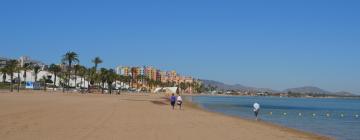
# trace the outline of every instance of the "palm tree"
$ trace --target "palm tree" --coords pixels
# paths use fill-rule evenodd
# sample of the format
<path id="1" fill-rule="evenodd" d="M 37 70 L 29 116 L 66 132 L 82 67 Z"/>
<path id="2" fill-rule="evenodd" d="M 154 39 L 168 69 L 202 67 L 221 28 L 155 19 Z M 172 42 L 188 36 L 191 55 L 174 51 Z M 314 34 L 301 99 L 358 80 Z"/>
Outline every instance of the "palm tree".
<path id="1" fill-rule="evenodd" d="M 126 84 L 130 85 L 130 83 L 131 79 L 130 81 L 131 77 L 129 76 L 119 75 L 119 81 L 124 84 L 126 83 Z"/>
<path id="2" fill-rule="evenodd" d="M 54 74 L 54 81 L 53 85 L 54 83 L 53 87 L 54 85 L 53 90 L 55 90 L 57 77 L 58 75 L 61 71 L 61 67 L 60 66 L 55 64 L 51 64 L 49 68 L 49 71 Z"/>
<path id="3" fill-rule="evenodd" d="M 104 93 L 104 89 L 105 85 L 106 82 L 108 77 L 107 78 L 108 74 L 107 76 L 108 72 L 108 70 L 104 68 L 101 68 L 100 70 L 100 74 L 99 74 L 101 78 L 102 87 L 101 85 L 102 89 L 102 95 Z"/>
<path id="4" fill-rule="evenodd" d="M 148 83 L 149 89 L 152 90 L 155 85 L 156 84 L 154 80 L 150 79 L 149 79 L 147 83 Z"/>
<path id="5" fill-rule="evenodd" d="M 96 71 L 99 63 L 100 65 L 103 61 L 99 58 L 101 57 L 95 57 L 92 61 L 93 64 L 94 62 L 94 68 Z"/>
<path id="6" fill-rule="evenodd" d="M 97 81 L 96 79 L 98 76 L 97 74 L 96 76 L 97 70 L 97 68 L 100 63 L 104 63 L 103 62 L 100 58 L 101 57 L 95 57 L 92 61 L 93 64 L 94 62 L 94 67 L 89 70 L 88 73 L 88 79 L 89 83 L 90 83 L 89 85 L 88 83 L 88 90 L 89 92 L 89 87 L 91 83 L 91 86 L 92 85 L 96 85 Z"/>
<path id="7" fill-rule="evenodd" d="M 199 93 L 203 92 L 204 87 L 205 88 L 203 84 L 197 81 L 195 81 L 191 84 L 192 88 L 196 91 L 195 92 Z"/>
<path id="8" fill-rule="evenodd" d="M 90 92 L 90 85 L 93 85 L 94 83 L 93 69 L 91 68 L 87 69 L 86 68 L 85 77 L 87 79 L 88 83 L 87 90 L 89 94 Z M 85 84 L 84 85 L 85 87 Z"/>
<path id="9" fill-rule="evenodd" d="M 62 60 L 65 64 L 66 62 L 68 63 L 67 74 L 67 87 L 69 90 L 70 82 L 70 75 L 72 74 L 70 74 L 72 66 L 72 64 L 73 62 L 78 63 L 79 63 L 78 54 L 74 52 L 68 52 L 64 55 L 63 56 Z"/>
<path id="10" fill-rule="evenodd" d="M 128 87 L 131 87 L 132 85 L 131 86 L 132 78 L 131 76 L 125 76 L 125 80 L 127 84 L 128 82 Z"/>
<path id="11" fill-rule="evenodd" d="M 112 94 L 112 89 L 113 87 L 112 86 L 115 81 L 116 81 L 117 75 L 113 69 L 111 69 L 107 71 L 106 78 L 109 91 L 109 94 Z"/>
<path id="12" fill-rule="evenodd" d="M 74 66 L 74 70 L 75 82 L 75 89 L 77 86 L 77 77 L 78 73 L 81 68 L 81 65 L 77 64 Z"/>
<path id="13" fill-rule="evenodd" d="M 192 93 L 191 83 L 187 82 L 185 83 L 186 87 L 187 91 L 188 89 L 188 93 Z M 190 88 L 190 89 L 189 90 L 189 88 Z"/>
<path id="14" fill-rule="evenodd" d="M 24 70 L 23 77 L 24 81 L 26 81 L 27 76 L 27 72 L 28 70 L 32 70 L 33 68 L 33 64 L 31 63 L 25 63 L 22 68 Z"/>
<path id="15" fill-rule="evenodd" d="M 136 67 L 132 67 L 131 70 L 131 74 L 132 78 L 131 81 L 132 79 L 131 86 L 133 89 L 134 83 L 137 83 L 137 68 Z"/>
<path id="16" fill-rule="evenodd" d="M 10 91 L 13 92 L 13 79 L 14 73 L 16 70 L 18 66 L 18 61 L 16 60 L 9 60 L 6 64 L 6 66 L 5 66 L 7 70 L 7 72 L 10 76 L 11 81 L 10 82 Z"/>
<path id="17" fill-rule="evenodd" d="M 78 69 L 77 73 L 80 77 L 81 81 L 80 83 L 80 87 L 85 87 L 85 77 L 87 73 L 87 68 L 85 66 L 81 66 L 81 64 Z"/>
<path id="18" fill-rule="evenodd" d="M 7 67 L 4 67 L 0 69 L 0 70 L 2 74 L 2 80 L 4 84 L 6 82 L 6 78 L 8 71 Z"/>
<path id="19" fill-rule="evenodd" d="M 17 83 L 17 92 L 21 91 L 20 90 L 21 83 L 20 72 L 22 69 L 22 68 L 23 67 L 19 66 L 19 62 L 16 68 L 17 74 L 18 85 Z"/>
<path id="20" fill-rule="evenodd" d="M 43 76 L 40 80 L 41 84 L 42 82 L 44 86 L 44 91 L 46 91 L 47 87 L 47 83 L 51 83 L 50 78 L 50 77 Z"/>
<path id="21" fill-rule="evenodd" d="M 149 84 L 150 78 L 144 75 L 143 75 L 142 79 L 143 83 L 143 87 L 144 85 L 146 89 L 149 90 L 149 86 L 150 88 Z"/>
<path id="22" fill-rule="evenodd" d="M 37 77 L 39 72 L 42 71 L 40 66 L 39 65 L 35 65 L 33 68 L 33 69 L 35 76 L 35 82 L 37 82 Z"/>
<path id="23" fill-rule="evenodd" d="M 67 84 L 68 78 L 67 80 L 68 76 L 67 78 L 67 71 L 66 73 L 63 69 L 58 73 L 59 81 L 59 86 L 63 87 L 62 88 L 62 92 L 65 92 L 65 88 Z"/>
<path id="24" fill-rule="evenodd" d="M 164 84 L 159 80 L 155 80 L 155 87 L 159 87 L 160 85 L 160 87 Z"/>
<path id="25" fill-rule="evenodd" d="M 182 92 L 184 92 L 184 91 L 186 88 L 186 84 L 183 82 L 182 81 L 179 85 Z"/>
<path id="26" fill-rule="evenodd" d="M 123 75 L 118 75 L 117 80 L 118 81 L 121 83 L 125 82 L 123 81 L 125 80 Z"/>
<path id="27" fill-rule="evenodd" d="M 137 74 L 136 79 L 140 79 L 141 86 L 145 85 L 144 84 L 144 82 L 147 77 L 144 75 L 138 75 Z"/>

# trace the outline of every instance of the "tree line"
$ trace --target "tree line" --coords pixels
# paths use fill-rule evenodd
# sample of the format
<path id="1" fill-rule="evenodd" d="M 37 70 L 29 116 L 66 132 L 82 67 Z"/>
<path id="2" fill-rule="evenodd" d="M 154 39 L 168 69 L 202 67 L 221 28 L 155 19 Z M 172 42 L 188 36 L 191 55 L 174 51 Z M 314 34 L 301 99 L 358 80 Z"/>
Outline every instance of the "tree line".
<path id="1" fill-rule="evenodd" d="M 137 72 L 135 68 L 131 68 L 130 71 L 131 74 L 127 76 L 121 75 L 116 74 L 115 70 L 113 69 L 102 68 L 98 69 L 98 66 L 103 63 L 100 57 L 96 57 L 92 60 L 93 66 L 88 68 L 80 64 L 79 55 L 75 52 L 70 51 L 63 55 L 61 59 L 61 65 L 54 64 L 50 64 L 46 69 L 44 69 L 40 65 L 33 63 L 26 63 L 21 66 L 19 61 L 14 59 L 7 61 L 5 66 L 0 69 L 0 73 L 2 73 L 2 83 L 5 85 L 8 74 L 10 77 L 9 88 L 12 93 L 16 84 L 17 91 L 19 92 L 22 84 L 25 84 L 27 77 L 27 72 L 30 71 L 34 72 L 34 79 L 35 83 L 40 83 L 43 87 L 45 91 L 48 85 L 54 88 L 61 87 L 63 92 L 70 90 L 72 88 L 76 88 L 80 87 L 84 91 L 90 92 L 94 89 L 97 90 L 101 90 L 102 94 L 106 89 L 111 94 L 116 87 L 117 83 L 125 83 L 132 89 L 137 89 L 145 87 L 144 91 L 149 91 L 154 88 L 159 87 L 164 87 L 177 86 L 181 91 L 185 91 L 186 89 L 191 88 L 196 92 L 201 92 L 203 86 L 198 82 L 191 82 L 193 83 L 183 82 L 177 83 L 173 81 L 163 82 L 159 80 L 154 80 L 144 75 L 137 75 L 136 72 Z M 48 77 L 44 76 L 38 79 L 38 75 L 42 70 L 45 70 L 52 73 L 53 77 L 53 81 Z M 70 85 L 70 80 L 74 80 L 75 86 Z M 23 74 L 23 81 L 21 81 L 20 75 L 22 70 Z M 16 81 L 13 77 L 17 74 Z M 118 92 L 121 90 L 117 88 Z"/>

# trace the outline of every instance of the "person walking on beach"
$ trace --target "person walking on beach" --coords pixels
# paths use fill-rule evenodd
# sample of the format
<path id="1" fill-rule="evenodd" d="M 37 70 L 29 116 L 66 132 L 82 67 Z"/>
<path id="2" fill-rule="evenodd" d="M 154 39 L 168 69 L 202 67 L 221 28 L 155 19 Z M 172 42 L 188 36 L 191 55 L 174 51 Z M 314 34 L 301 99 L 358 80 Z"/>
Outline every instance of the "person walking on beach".
<path id="1" fill-rule="evenodd" d="M 178 104 L 181 111 L 182 108 L 182 102 L 183 104 L 182 97 L 181 98 L 180 93 L 177 98 L 177 104 Z"/>
<path id="2" fill-rule="evenodd" d="M 173 93 L 172 96 L 170 97 L 170 101 L 173 111 L 175 109 L 176 97 Z"/>
<path id="3" fill-rule="evenodd" d="M 260 103 L 259 105 L 256 101 L 253 106 L 253 110 L 256 118 L 256 120 L 258 120 L 258 116 L 260 109 Z"/>

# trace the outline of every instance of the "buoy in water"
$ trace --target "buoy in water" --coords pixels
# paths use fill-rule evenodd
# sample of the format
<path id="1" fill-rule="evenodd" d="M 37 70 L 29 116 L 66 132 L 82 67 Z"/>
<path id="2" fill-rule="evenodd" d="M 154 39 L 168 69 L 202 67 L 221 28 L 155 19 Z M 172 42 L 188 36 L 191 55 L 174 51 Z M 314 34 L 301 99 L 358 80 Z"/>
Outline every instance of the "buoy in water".
<path id="1" fill-rule="evenodd" d="M 357 114 L 354 116 L 357 118 L 359 118 L 359 115 Z"/>
<path id="2" fill-rule="evenodd" d="M 317 115 L 314 113 L 311 115 L 314 117 Z"/>
<path id="3" fill-rule="evenodd" d="M 344 117 L 344 114 L 341 114 L 341 117 Z"/>
<path id="4" fill-rule="evenodd" d="M 284 116 L 288 115 L 286 114 L 288 113 L 283 113 Z"/>
<path id="5" fill-rule="evenodd" d="M 270 112 L 269 114 L 272 115 L 274 113 Z"/>
<path id="6" fill-rule="evenodd" d="M 297 114 L 300 116 L 302 116 L 302 113 Z"/>
<path id="7" fill-rule="evenodd" d="M 328 113 L 325 115 L 328 117 L 330 117 L 330 114 Z"/>

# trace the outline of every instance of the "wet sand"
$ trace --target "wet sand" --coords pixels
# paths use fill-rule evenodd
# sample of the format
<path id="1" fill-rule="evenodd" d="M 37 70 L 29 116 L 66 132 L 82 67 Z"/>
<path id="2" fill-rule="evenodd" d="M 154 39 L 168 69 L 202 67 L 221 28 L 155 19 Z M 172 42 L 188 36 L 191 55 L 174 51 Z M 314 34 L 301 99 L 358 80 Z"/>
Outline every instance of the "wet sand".
<path id="1" fill-rule="evenodd" d="M 116 95 L 88 94 L 69 93 L 35 92 L 28 92 L 24 91 L 19 93 L 0 92 L 0 139 L 5 140 L 107 140 L 115 139 L 134 140 L 167 140 L 171 139 L 178 140 L 267 140 L 310 140 L 328 139 L 328 138 L 315 135 L 262 122 L 258 122 L 219 114 L 205 111 L 195 107 L 191 104 L 185 104 L 184 110 L 172 110 L 163 95 L 132 95 L 128 94 Z"/>

